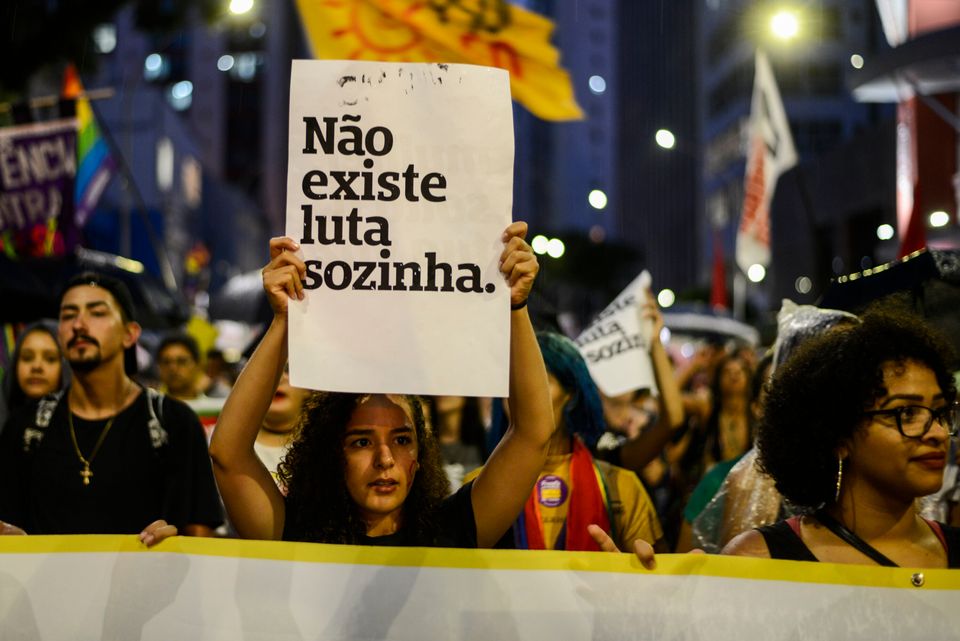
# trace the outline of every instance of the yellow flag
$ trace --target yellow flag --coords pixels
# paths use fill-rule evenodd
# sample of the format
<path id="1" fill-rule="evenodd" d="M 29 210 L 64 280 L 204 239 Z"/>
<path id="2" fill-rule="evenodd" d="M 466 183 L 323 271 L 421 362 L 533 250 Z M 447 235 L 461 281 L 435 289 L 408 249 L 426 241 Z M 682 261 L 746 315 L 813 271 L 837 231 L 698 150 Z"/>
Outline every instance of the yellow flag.
<path id="1" fill-rule="evenodd" d="M 539 117 L 548 120 L 580 120 L 583 115 L 575 99 L 569 76 L 559 65 L 559 53 L 549 41 L 554 24 L 547 18 L 500 0 L 296 0 L 315 58 L 326 59 L 464 63 L 504 68 L 510 72 L 513 98 Z"/>

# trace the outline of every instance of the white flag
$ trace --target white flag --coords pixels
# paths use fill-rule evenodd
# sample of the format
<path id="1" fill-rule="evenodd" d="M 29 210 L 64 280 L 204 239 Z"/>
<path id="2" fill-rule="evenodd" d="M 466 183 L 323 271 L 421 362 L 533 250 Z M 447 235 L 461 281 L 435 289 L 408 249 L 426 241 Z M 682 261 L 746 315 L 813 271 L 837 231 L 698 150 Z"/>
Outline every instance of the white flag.
<path id="1" fill-rule="evenodd" d="M 778 177 L 797 162 L 797 157 L 783 105 L 769 61 L 764 53 L 758 49 L 756 57 L 756 67 L 749 128 L 749 142 L 744 201 L 737 237 L 736 258 L 738 266 L 745 272 L 755 263 L 767 267 L 770 262 L 770 207 Z"/>

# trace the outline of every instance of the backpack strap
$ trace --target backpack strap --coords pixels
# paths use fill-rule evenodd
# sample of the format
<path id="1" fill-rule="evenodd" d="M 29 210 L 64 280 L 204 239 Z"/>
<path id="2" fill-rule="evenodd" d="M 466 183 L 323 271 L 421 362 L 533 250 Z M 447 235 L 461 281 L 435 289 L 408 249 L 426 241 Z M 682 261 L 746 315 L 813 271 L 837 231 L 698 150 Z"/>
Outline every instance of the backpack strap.
<path id="1" fill-rule="evenodd" d="M 156 450 L 160 449 L 169 442 L 169 435 L 162 425 L 163 407 L 164 395 L 153 388 L 145 388 L 147 396 L 149 417 L 147 425 L 152 447 Z"/>
<path id="2" fill-rule="evenodd" d="M 33 425 L 29 426 L 24 430 L 23 439 L 23 451 L 28 453 L 33 451 L 39 446 L 43 439 L 45 432 L 51 421 L 65 390 L 59 390 L 59 391 L 48 394 L 41 398 L 38 403 Z"/>

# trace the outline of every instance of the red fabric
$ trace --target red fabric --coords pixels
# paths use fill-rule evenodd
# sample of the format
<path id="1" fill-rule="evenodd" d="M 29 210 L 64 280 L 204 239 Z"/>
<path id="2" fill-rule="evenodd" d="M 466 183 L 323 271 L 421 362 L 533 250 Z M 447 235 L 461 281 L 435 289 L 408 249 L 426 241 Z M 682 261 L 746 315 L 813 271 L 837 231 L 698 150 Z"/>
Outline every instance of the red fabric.
<path id="1" fill-rule="evenodd" d="M 587 525 L 596 524 L 609 534 L 611 526 L 601 490 L 597 478 L 592 457 L 588 449 L 578 438 L 574 436 L 572 457 L 570 463 L 570 492 L 565 530 L 565 545 L 563 549 L 570 551 L 601 551 L 587 530 Z M 541 515 L 537 498 L 538 491 L 535 486 L 525 505 L 524 512 L 528 549 L 548 549 L 544 540 Z"/>
<path id="2" fill-rule="evenodd" d="M 728 300 L 726 284 L 725 264 L 721 239 L 719 230 L 714 230 L 712 284 L 710 298 L 710 304 L 713 309 L 726 309 Z"/>

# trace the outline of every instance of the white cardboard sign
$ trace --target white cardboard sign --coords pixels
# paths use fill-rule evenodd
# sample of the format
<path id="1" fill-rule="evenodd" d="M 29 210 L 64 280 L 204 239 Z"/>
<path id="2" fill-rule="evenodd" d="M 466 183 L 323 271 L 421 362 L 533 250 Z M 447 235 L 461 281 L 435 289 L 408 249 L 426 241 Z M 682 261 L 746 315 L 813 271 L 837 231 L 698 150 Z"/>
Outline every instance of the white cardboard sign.
<path id="1" fill-rule="evenodd" d="M 605 395 L 614 396 L 642 388 L 649 388 L 654 393 L 658 393 L 650 355 L 650 326 L 642 326 L 640 312 L 646 298 L 651 279 L 649 272 L 644 271 L 619 294 L 575 340 L 596 384 Z"/>
<path id="2" fill-rule="evenodd" d="M 470 65 L 296 60 L 292 66 L 286 234 L 299 243 L 307 268 L 305 301 L 292 303 L 289 318 L 290 377 L 293 385 L 326 391 L 507 396 L 508 387 L 509 339 L 509 289 L 498 269 L 502 233 L 512 220 L 513 128 L 508 74 L 500 69 Z"/>

